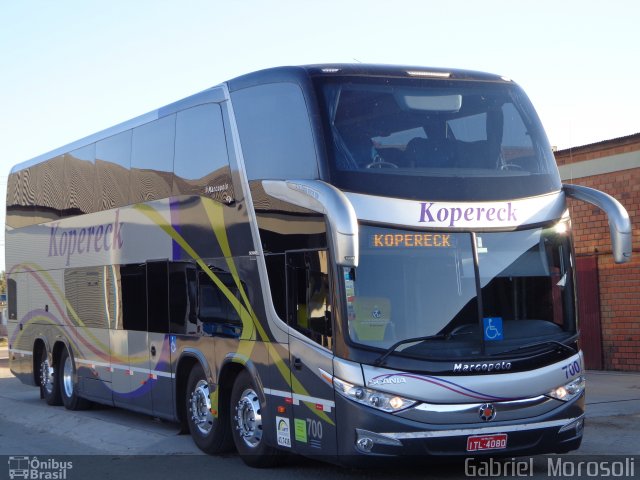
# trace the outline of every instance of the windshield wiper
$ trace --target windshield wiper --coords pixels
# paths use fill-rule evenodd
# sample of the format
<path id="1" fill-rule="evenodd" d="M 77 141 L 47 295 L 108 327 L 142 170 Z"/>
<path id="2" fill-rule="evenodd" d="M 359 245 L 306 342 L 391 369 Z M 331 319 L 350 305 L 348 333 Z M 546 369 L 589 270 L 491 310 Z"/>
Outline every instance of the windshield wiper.
<path id="1" fill-rule="evenodd" d="M 495 356 L 507 354 L 527 349 L 546 346 L 552 346 L 556 347 L 560 351 L 572 354 L 578 353 L 573 347 L 557 341 L 550 340 L 548 341 L 537 343 L 527 345 L 508 350 L 493 354 L 490 356 Z"/>
<path id="2" fill-rule="evenodd" d="M 409 343 L 417 342 L 435 339 L 445 339 L 447 340 L 453 337 L 454 335 L 450 333 L 446 334 L 439 334 L 427 336 L 417 337 L 401 340 L 397 342 L 392 345 L 379 357 L 374 361 L 374 366 L 382 366 L 387 358 L 400 346 Z M 454 336 L 470 334 L 473 332 L 466 332 L 462 333 L 456 334 Z"/>

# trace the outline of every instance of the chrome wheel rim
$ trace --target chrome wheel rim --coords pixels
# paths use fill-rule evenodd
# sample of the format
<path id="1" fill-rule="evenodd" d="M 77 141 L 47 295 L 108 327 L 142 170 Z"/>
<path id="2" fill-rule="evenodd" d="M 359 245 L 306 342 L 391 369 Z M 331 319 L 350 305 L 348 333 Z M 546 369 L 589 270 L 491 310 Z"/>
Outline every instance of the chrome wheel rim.
<path id="1" fill-rule="evenodd" d="M 260 442 L 263 434 L 260 402 L 257 393 L 252 389 L 246 389 L 242 394 L 235 408 L 236 414 L 234 418 L 236 425 L 236 430 L 247 446 L 254 449 Z"/>
<path id="2" fill-rule="evenodd" d="M 208 435 L 213 427 L 214 418 L 211 412 L 211 403 L 209 393 L 209 386 L 207 380 L 199 380 L 190 396 L 190 401 L 191 419 L 194 424 L 202 435 Z"/>
<path id="3" fill-rule="evenodd" d="M 70 357 L 67 356 L 64 363 L 62 375 L 63 375 L 63 386 L 65 393 L 68 398 L 72 397 L 74 388 L 73 383 L 73 365 Z"/>
<path id="4" fill-rule="evenodd" d="M 40 369 L 40 383 L 44 390 L 49 394 L 53 393 L 54 372 L 51 366 L 47 357 L 42 361 Z"/>

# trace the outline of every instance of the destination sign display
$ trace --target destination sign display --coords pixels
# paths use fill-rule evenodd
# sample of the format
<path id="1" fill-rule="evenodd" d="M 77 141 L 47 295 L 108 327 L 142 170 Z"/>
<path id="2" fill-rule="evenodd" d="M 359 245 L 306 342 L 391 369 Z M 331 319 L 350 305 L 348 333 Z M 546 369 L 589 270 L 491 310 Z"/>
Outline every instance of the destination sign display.
<path id="1" fill-rule="evenodd" d="M 441 248 L 452 247 L 452 240 L 450 234 L 418 233 L 380 233 L 369 235 L 369 246 L 376 248 L 395 248 L 406 247 L 413 248 L 430 247 Z"/>

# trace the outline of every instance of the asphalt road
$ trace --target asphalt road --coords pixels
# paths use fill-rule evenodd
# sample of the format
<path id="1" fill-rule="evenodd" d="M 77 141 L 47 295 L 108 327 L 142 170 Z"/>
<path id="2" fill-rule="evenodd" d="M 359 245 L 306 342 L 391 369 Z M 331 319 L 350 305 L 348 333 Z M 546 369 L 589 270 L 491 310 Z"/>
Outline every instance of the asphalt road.
<path id="1" fill-rule="evenodd" d="M 192 475 L 224 480 L 245 479 L 258 475 L 262 479 L 303 478 L 307 480 L 334 478 L 340 479 L 417 478 L 444 479 L 478 477 L 514 478 L 518 472 L 530 478 L 577 477 L 579 462 L 593 462 L 582 464 L 582 477 L 611 465 L 640 478 L 640 444 L 637 433 L 640 429 L 640 375 L 601 376 L 597 372 L 588 376 L 594 394 L 588 398 L 588 421 L 579 455 L 526 458 L 512 462 L 487 464 L 437 464 L 407 465 L 403 459 L 388 468 L 359 470 L 347 469 L 297 457 L 287 457 L 279 468 L 259 471 L 245 466 L 237 455 L 209 456 L 202 454 L 187 435 L 178 435 L 177 425 L 116 408 L 97 406 L 87 411 L 73 412 L 60 407 L 50 407 L 40 400 L 37 389 L 23 385 L 10 375 L 0 350 L 0 479 L 9 477 L 9 467 L 16 464 L 16 456 L 29 457 L 30 461 L 44 462 L 40 470 L 50 474 L 57 467 L 71 461 L 72 468 L 65 470 L 63 480 L 142 479 L 188 478 Z"/>

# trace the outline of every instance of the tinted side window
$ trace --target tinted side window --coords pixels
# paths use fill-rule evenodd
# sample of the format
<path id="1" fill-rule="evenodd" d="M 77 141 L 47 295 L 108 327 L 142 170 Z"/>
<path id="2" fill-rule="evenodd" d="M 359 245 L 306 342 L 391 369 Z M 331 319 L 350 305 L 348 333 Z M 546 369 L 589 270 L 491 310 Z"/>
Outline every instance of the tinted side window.
<path id="1" fill-rule="evenodd" d="M 280 212 L 266 212 L 258 211 L 257 220 L 260 231 L 260 237 L 265 253 L 283 253 L 290 250 L 321 248 L 327 248 L 326 224 L 324 217 L 320 215 L 288 214 Z"/>
<path id="2" fill-rule="evenodd" d="M 147 307 L 146 268 L 146 264 L 135 264 L 133 265 L 124 265 L 120 267 L 122 294 L 123 326 L 124 330 L 147 331 Z"/>
<path id="3" fill-rule="evenodd" d="M 231 94 L 240 136 L 248 179 L 315 179 L 319 177 L 315 149 L 308 112 L 302 92 L 298 85 L 291 83 L 276 83 L 247 88 Z"/>
<path id="4" fill-rule="evenodd" d="M 294 252 L 286 254 L 286 279 L 288 304 L 287 311 L 287 318 L 289 325 L 323 346 L 330 348 L 332 344 L 331 339 L 332 335 L 331 310 L 329 297 L 330 291 L 328 265 L 328 253 L 325 249 L 318 251 Z"/>
<path id="5" fill-rule="evenodd" d="M 202 329 L 203 335 L 218 336 L 236 338 L 240 336 L 242 331 L 242 322 L 239 313 L 225 294 L 204 271 L 200 271 L 198 281 L 198 324 Z M 241 298 L 240 293 L 231 274 L 213 266 L 212 271 L 224 284 L 232 296 L 241 304 Z"/>
<path id="6" fill-rule="evenodd" d="M 197 334 L 197 275 L 195 266 L 183 263 L 173 262 L 169 264 L 169 303 L 170 329 L 171 333 L 182 334 Z"/>
<path id="7" fill-rule="evenodd" d="M 17 281 L 11 278 L 7 278 L 7 290 L 8 312 L 8 320 L 17 320 Z"/>
<path id="8" fill-rule="evenodd" d="M 148 312 L 148 332 L 169 333 L 169 300 L 168 263 L 165 261 L 147 262 L 147 290 Z"/>
<path id="9" fill-rule="evenodd" d="M 91 213 L 100 209 L 96 195 L 95 144 L 92 144 L 65 155 L 65 207 L 71 215 L 86 213 Z"/>
<path id="10" fill-rule="evenodd" d="M 132 131 L 129 130 L 100 141 L 96 145 L 96 167 L 98 186 L 97 193 L 99 195 L 100 211 L 129 205 L 129 191 L 131 160 L 131 153 Z"/>
<path id="11" fill-rule="evenodd" d="M 64 155 L 63 154 L 29 168 L 30 174 L 26 176 L 28 183 L 25 193 L 27 196 L 25 204 L 35 205 L 36 209 L 40 216 L 45 218 L 48 216 L 62 216 L 65 209 L 65 192 L 60 187 L 64 182 Z M 33 187 L 35 196 L 35 203 L 31 196 L 31 187 Z"/>
<path id="12" fill-rule="evenodd" d="M 236 338 L 240 336 L 242 331 L 242 321 L 238 312 L 232 301 L 238 305 L 242 304 L 241 296 L 232 275 L 225 270 L 209 265 L 212 273 L 220 280 L 231 295 L 231 300 L 212 279 L 207 272 L 192 264 L 184 262 L 169 262 L 169 305 L 170 327 L 171 333 L 186 335 L 213 336 Z M 149 289 L 149 298 L 155 302 L 155 294 Z M 153 308 L 150 303 L 150 325 Z"/>
<path id="13" fill-rule="evenodd" d="M 183 194 L 208 195 L 223 201 L 228 197 L 233 198 L 233 191 L 229 169 L 227 148 L 221 110 L 219 104 L 205 104 L 178 113 L 176 120 L 175 158 L 174 165 L 174 194 Z"/>
<path id="14" fill-rule="evenodd" d="M 132 165 L 131 178 L 131 203 L 140 203 L 170 197 L 172 188 L 175 124 L 175 115 L 171 115 L 133 129 L 131 165 Z"/>
<path id="15" fill-rule="evenodd" d="M 21 180 L 24 170 L 9 174 L 7 185 L 6 208 L 6 225 L 16 228 L 22 226 L 23 226 L 24 220 L 20 214 L 21 206 L 21 189 L 20 191 Z"/>
<path id="16" fill-rule="evenodd" d="M 275 255 L 265 255 L 265 260 L 269 281 L 273 305 L 280 319 L 286 320 L 286 298 L 285 254 L 277 254 Z"/>
<path id="17" fill-rule="evenodd" d="M 9 176 L 7 187 L 6 208 L 7 215 L 6 220 L 7 225 L 14 227 L 19 227 L 36 224 L 57 219 L 62 216 L 65 205 L 63 191 L 59 186 L 64 184 L 64 155 L 60 155 L 47 161 L 21 170 L 13 173 Z"/>

